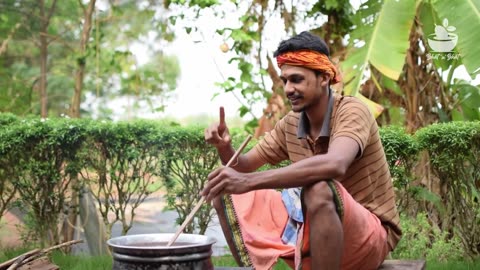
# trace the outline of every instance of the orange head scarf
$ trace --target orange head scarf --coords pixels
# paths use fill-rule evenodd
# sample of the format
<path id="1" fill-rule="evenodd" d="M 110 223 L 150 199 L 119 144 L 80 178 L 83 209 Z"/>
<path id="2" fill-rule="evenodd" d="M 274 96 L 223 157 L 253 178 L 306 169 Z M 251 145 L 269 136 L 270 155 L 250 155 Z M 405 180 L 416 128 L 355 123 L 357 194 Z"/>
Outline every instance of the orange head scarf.
<path id="1" fill-rule="evenodd" d="M 296 66 L 300 66 L 314 70 L 318 70 L 322 72 L 328 73 L 330 76 L 330 83 L 333 84 L 340 82 L 336 68 L 326 55 L 312 50 L 299 50 L 297 51 L 293 51 L 287 52 L 277 56 L 277 64 L 279 68 L 285 64 Z"/>

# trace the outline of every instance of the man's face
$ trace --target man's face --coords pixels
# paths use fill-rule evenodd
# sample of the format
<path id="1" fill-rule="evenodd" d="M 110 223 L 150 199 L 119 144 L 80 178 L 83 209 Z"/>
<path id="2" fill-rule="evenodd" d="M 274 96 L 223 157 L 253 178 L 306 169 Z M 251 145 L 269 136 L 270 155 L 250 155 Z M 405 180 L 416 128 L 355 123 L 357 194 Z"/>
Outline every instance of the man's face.
<path id="1" fill-rule="evenodd" d="M 325 93 L 324 89 L 328 86 L 328 77 L 326 81 L 323 75 L 315 75 L 315 72 L 310 69 L 297 66 L 293 66 L 285 64 L 281 68 L 281 75 L 280 77 L 284 83 L 284 90 L 294 112 L 301 112 L 315 106 L 319 105 L 322 97 Z"/>

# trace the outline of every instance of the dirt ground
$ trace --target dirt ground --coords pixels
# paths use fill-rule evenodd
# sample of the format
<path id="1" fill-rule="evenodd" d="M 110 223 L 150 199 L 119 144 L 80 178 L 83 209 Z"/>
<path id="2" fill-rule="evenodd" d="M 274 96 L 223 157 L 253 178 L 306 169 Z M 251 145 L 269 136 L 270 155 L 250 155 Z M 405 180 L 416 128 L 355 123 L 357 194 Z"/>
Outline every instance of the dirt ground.
<path id="1" fill-rule="evenodd" d="M 21 245 L 20 233 L 19 233 L 17 224 L 18 225 L 22 223 L 17 216 L 12 213 L 7 211 L 5 215 L 1 217 L 0 226 L 0 249 L 3 248 L 15 247 Z"/>

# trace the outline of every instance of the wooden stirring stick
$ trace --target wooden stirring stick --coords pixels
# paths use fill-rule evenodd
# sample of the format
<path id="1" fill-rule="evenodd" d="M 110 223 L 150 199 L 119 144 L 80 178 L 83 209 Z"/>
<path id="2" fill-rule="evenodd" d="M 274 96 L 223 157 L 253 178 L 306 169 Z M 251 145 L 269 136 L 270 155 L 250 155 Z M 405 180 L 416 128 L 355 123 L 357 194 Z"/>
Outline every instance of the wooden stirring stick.
<path id="1" fill-rule="evenodd" d="M 193 217 L 200 208 L 204 202 L 205 201 L 205 197 L 203 195 L 189 214 L 175 234 L 172 238 L 167 244 L 167 247 L 171 246 L 176 240 L 181 233 L 182 233 L 186 226 L 190 223 L 193 218 Z M 253 136 L 249 135 L 242 144 L 237 150 L 226 165 L 225 166 L 225 167 L 229 167 L 233 161 L 237 159 L 240 154 L 246 146 Z"/>

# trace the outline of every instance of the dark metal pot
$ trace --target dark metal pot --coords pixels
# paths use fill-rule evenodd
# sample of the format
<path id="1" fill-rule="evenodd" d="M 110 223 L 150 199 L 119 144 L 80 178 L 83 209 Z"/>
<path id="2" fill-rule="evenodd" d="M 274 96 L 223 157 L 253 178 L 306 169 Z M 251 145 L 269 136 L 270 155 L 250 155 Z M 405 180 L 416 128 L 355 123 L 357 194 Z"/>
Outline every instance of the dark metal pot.
<path id="1" fill-rule="evenodd" d="M 214 268 L 211 260 L 212 250 L 212 245 L 217 241 L 209 236 L 190 234 L 181 234 L 172 246 L 168 247 L 166 245 L 174 234 L 162 234 L 150 234 L 128 235 L 110 239 L 106 242 L 112 248 L 113 262 L 113 270 L 197 270 L 213 270 Z"/>

